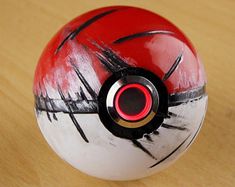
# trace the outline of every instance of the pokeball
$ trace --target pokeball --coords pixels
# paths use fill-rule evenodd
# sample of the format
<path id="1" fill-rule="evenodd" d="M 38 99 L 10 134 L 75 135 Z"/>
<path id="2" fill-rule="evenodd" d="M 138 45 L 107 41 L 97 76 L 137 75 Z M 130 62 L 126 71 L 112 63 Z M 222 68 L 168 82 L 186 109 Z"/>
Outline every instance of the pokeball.
<path id="1" fill-rule="evenodd" d="M 199 132 L 203 122 L 207 107 L 206 80 L 203 66 L 193 46 L 183 33 L 174 25 L 162 17 L 152 12 L 138 8 L 123 6 L 114 6 L 97 9 L 84 14 L 74 19 L 57 32 L 47 45 L 40 58 L 35 73 L 33 90 L 35 97 L 35 111 L 39 127 L 43 135 L 50 146 L 60 157 L 76 168 L 83 172 L 96 177 L 111 180 L 130 180 L 148 176 L 168 166 L 181 156 L 192 143 Z"/>

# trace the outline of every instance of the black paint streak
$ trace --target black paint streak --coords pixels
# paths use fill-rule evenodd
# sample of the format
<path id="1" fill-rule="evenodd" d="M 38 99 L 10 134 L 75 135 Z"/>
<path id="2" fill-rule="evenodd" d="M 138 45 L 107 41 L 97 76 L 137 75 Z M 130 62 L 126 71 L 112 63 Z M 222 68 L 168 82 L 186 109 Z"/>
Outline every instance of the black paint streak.
<path id="1" fill-rule="evenodd" d="M 172 112 L 168 112 L 167 114 L 163 114 L 158 112 L 157 115 L 157 116 L 165 118 L 169 118 L 168 119 L 172 117 L 178 117 L 180 116 Z"/>
<path id="2" fill-rule="evenodd" d="M 186 118 L 183 116 L 172 112 L 168 112 L 169 118 L 173 118 L 171 117 L 176 118 Z"/>
<path id="3" fill-rule="evenodd" d="M 108 48 L 104 48 L 102 51 L 103 56 L 108 60 L 109 60 L 109 61 L 117 70 L 118 71 L 122 69 L 130 67 L 125 61 L 118 56 L 115 52 Z"/>
<path id="4" fill-rule="evenodd" d="M 48 94 L 46 90 L 46 101 L 50 103 L 52 110 L 54 110 L 55 106 L 54 102 L 52 102 L 54 101 L 50 99 Z M 52 115 L 54 120 L 58 121 L 56 120 L 58 120 L 54 112 Z M 47 106 L 46 102 L 45 105 L 46 106 Z M 47 112 L 49 115 L 48 111 Z M 47 107 L 47 109 L 48 109 L 48 108 Z"/>
<path id="5" fill-rule="evenodd" d="M 60 44 L 57 48 L 55 52 L 55 54 L 57 54 L 65 43 L 67 42 L 67 40 L 71 39 L 71 37 L 74 33 L 74 31 L 72 32 L 66 37 L 65 38 Z"/>
<path id="6" fill-rule="evenodd" d="M 74 70 L 76 73 L 78 77 L 81 81 L 87 90 L 88 92 L 94 100 L 97 100 L 97 95 L 93 89 L 91 87 L 84 77 L 81 73 L 78 68 L 72 61 L 71 59 L 70 62 L 72 66 L 73 66 Z"/>
<path id="7" fill-rule="evenodd" d="M 168 112 L 168 115 L 173 117 L 177 117 L 178 115 L 172 112 Z"/>
<path id="8" fill-rule="evenodd" d="M 170 118 L 170 115 L 158 112 L 156 115 L 160 117 L 166 118 Z"/>
<path id="9" fill-rule="evenodd" d="M 58 53 L 58 52 L 62 47 L 69 39 L 72 40 L 83 30 L 95 22 L 103 17 L 112 13 L 118 10 L 116 9 L 112 9 L 97 15 L 88 20 L 81 25 L 69 34 L 60 44 L 56 50 L 55 54 L 56 53 Z"/>
<path id="10" fill-rule="evenodd" d="M 41 106 L 40 97 L 35 95 L 34 94 L 35 102 L 35 106 L 37 114 L 39 114 L 39 108 L 41 108 Z"/>
<path id="11" fill-rule="evenodd" d="M 193 141 L 197 135 L 203 123 L 204 117 L 201 121 L 201 122 L 196 132 L 190 141 L 187 145 L 185 149 L 187 149 Z"/>
<path id="12" fill-rule="evenodd" d="M 187 141 L 190 136 L 190 134 L 184 141 L 175 148 L 172 152 L 162 159 L 153 165 L 148 168 L 152 168 L 159 164 L 167 159 L 172 155 L 180 148 L 181 148 L 182 145 Z"/>
<path id="13" fill-rule="evenodd" d="M 66 104 L 67 103 L 72 106 L 70 107 L 71 111 L 69 111 L 69 110 L 65 104 L 65 101 L 64 101 L 57 99 L 51 99 L 50 97 L 47 102 L 43 96 L 35 96 L 35 105 L 37 112 L 42 111 L 54 113 L 61 112 L 66 113 L 70 113 L 72 110 L 72 113 L 76 114 L 77 113 L 97 113 L 98 111 L 98 102 L 94 100 L 85 100 L 85 95 L 84 94 L 80 94 L 83 95 L 84 95 L 83 98 L 78 94 L 80 93 L 76 93 L 77 97 L 78 95 L 78 100 L 66 99 Z M 53 100 L 50 102 L 53 102 L 53 108 L 51 108 L 49 104 L 45 105 L 45 100 L 48 104 L 50 101 L 49 100 Z M 48 106 L 47 108 L 45 107 Z"/>
<path id="14" fill-rule="evenodd" d="M 153 142 L 152 137 L 151 139 L 150 135 L 146 134 L 144 136 L 148 141 Z"/>
<path id="15" fill-rule="evenodd" d="M 91 41 L 93 45 L 94 45 L 101 51 L 95 53 L 96 57 L 98 58 L 102 65 L 103 64 L 107 70 L 113 73 L 117 72 L 118 71 L 123 70 L 123 69 L 131 67 L 128 63 L 126 63 L 124 59 L 123 59 L 118 55 L 111 49 L 105 46 L 102 46 L 95 41 Z"/>
<path id="16" fill-rule="evenodd" d="M 54 120 L 58 121 L 58 119 L 55 114 L 54 112 L 53 115 Z"/>
<path id="17" fill-rule="evenodd" d="M 88 101 L 88 100 L 81 86 L 80 89 L 80 93 L 81 99 L 86 101 L 87 103 Z"/>
<path id="18" fill-rule="evenodd" d="M 72 112 L 71 107 L 67 101 L 66 100 L 65 96 L 63 94 L 61 89 L 59 85 L 58 86 L 58 91 L 60 95 L 62 100 L 64 101 L 67 107 L 70 112 L 69 115 L 72 121 L 77 129 L 81 136 L 84 140 L 85 142 L 89 143 L 89 142 L 86 136 L 85 135 L 84 131 L 82 129 L 78 123 L 73 113 Z"/>
<path id="19" fill-rule="evenodd" d="M 164 74 L 163 81 L 166 81 L 172 74 L 176 69 L 180 63 L 181 61 L 182 63 L 183 56 L 182 52 L 176 59 L 172 66 L 171 67 L 165 75 Z"/>
<path id="20" fill-rule="evenodd" d="M 73 101 L 71 96 L 68 92 L 68 99 L 69 97 L 68 101 L 70 106 L 73 111 L 79 110 L 78 109 L 75 102 Z"/>
<path id="21" fill-rule="evenodd" d="M 176 106 L 181 104 L 186 103 L 190 101 L 194 101 L 202 98 L 206 93 L 206 87 L 204 84 L 204 86 L 185 92 L 177 93 L 169 95 L 169 104 L 170 108 L 172 106 Z"/>
<path id="22" fill-rule="evenodd" d="M 77 98 L 77 100 L 82 100 L 81 95 L 77 92 L 75 92 L 75 94 Z"/>
<path id="23" fill-rule="evenodd" d="M 54 105 L 53 101 L 49 98 L 47 91 L 46 92 L 46 102 L 47 100 L 50 104 L 52 109 L 54 109 Z"/>
<path id="24" fill-rule="evenodd" d="M 40 93 L 41 97 L 42 99 L 43 97 L 44 106 L 45 104 L 45 109 L 47 110 L 46 115 L 47 113 L 47 117 L 50 122 L 52 122 L 52 120 L 48 111 L 47 99 L 46 101 L 47 98 L 44 98 L 42 92 Z M 39 82 L 39 86 L 40 90 L 42 90 L 41 85 Z"/>
<path id="25" fill-rule="evenodd" d="M 132 140 L 132 142 L 134 145 L 135 146 L 140 149 L 152 158 L 156 160 L 157 160 L 143 145 L 138 141 L 136 140 Z"/>
<path id="26" fill-rule="evenodd" d="M 136 33 L 126 36 L 122 37 L 118 39 L 113 42 L 115 44 L 119 44 L 129 40 L 132 40 L 140 37 L 144 37 L 158 34 L 171 34 L 173 33 L 169 31 L 159 30 L 150 30 L 152 31 L 148 31 Z"/>
<path id="27" fill-rule="evenodd" d="M 96 53 L 96 55 L 99 60 L 106 68 L 109 72 L 113 72 L 117 71 L 115 67 L 114 67 L 112 63 L 111 63 L 106 59 L 98 53 Z"/>
<path id="28" fill-rule="evenodd" d="M 46 114 L 47 112 L 47 116 L 50 122 L 52 122 L 52 120 L 48 111 L 48 107 L 47 102 L 45 97 L 44 99 L 45 107 L 47 111 Z"/>
<path id="29" fill-rule="evenodd" d="M 89 26 L 93 23 L 105 16 L 110 14 L 118 10 L 116 9 L 111 9 L 113 10 L 109 10 L 105 12 L 104 12 L 93 17 L 84 23 L 75 30 L 73 36 L 70 38 L 72 39 L 84 29 Z"/>
<path id="30" fill-rule="evenodd" d="M 165 128 L 170 129 L 183 130 L 181 131 L 188 130 L 186 129 L 188 128 L 184 127 L 175 126 L 163 123 L 161 126 L 161 127 Z"/>
<path id="31" fill-rule="evenodd" d="M 154 136 L 155 135 L 159 135 L 159 133 L 156 129 L 155 131 L 153 131 Z"/>

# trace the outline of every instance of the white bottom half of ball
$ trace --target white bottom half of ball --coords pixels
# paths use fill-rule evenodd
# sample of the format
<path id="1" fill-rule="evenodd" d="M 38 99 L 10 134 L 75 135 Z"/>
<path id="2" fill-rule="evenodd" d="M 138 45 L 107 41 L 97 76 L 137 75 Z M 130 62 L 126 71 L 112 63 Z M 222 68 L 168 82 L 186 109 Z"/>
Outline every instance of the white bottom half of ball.
<path id="1" fill-rule="evenodd" d="M 76 128 L 68 114 L 60 112 L 55 114 L 57 119 L 49 120 L 47 115 L 52 115 L 52 113 L 47 114 L 44 110 L 37 113 L 37 118 L 40 129 L 47 142 L 58 155 L 73 166 L 83 172 L 99 178 L 111 180 L 132 180 L 148 176 L 168 166 L 180 156 L 189 146 L 193 142 L 201 127 L 205 115 L 207 104 L 207 96 L 205 96 L 200 99 L 169 108 L 169 112 L 173 114 L 170 118 L 166 118 L 163 123 L 167 125 L 160 126 L 155 133 L 149 134 L 149 138 L 144 138 L 146 137 L 136 140 L 144 147 L 145 151 L 137 146 L 130 140 L 117 137 L 107 130 L 101 122 L 99 118 L 98 114 L 74 114 L 75 117 L 85 134 L 89 142 L 90 143 L 85 142 Z"/>

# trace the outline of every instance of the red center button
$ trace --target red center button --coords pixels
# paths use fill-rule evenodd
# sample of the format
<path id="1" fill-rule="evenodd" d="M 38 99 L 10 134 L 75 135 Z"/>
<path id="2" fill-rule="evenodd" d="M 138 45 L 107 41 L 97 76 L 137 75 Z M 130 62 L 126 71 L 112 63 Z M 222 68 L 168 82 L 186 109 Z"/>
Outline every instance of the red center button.
<path id="1" fill-rule="evenodd" d="M 150 92 L 147 87 L 137 83 L 131 83 L 133 84 L 128 84 L 120 88 L 116 94 L 114 104 L 115 104 L 115 108 L 120 117 L 128 121 L 137 121 L 142 119 L 146 117 L 151 109 L 152 105 L 152 97 Z"/>

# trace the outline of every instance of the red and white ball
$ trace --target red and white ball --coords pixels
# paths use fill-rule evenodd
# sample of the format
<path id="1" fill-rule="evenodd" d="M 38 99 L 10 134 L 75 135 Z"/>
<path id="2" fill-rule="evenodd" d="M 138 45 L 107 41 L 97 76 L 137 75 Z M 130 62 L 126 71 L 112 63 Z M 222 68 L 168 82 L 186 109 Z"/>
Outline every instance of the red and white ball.
<path id="1" fill-rule="evenodd" d="M 191 144 L 200 130 L 206 112 L 207 102 L 205 72 L 196 52 L 191 43 L 179 29 L 161 16 L 143 9 L 123 6 L 115 6 L 97 9 L 84 14 L 76 18 L 64 26 L 51 40 L 46 47 L 41 56 L 35 72 L 34 89 L 36 114 L 39 126 L 47 142 L 60 157 L 78 169 L 90 175 L 109 180 L 127 180 L 136 179 L 150 175 L 168 166 L 182 154 Z"/>

